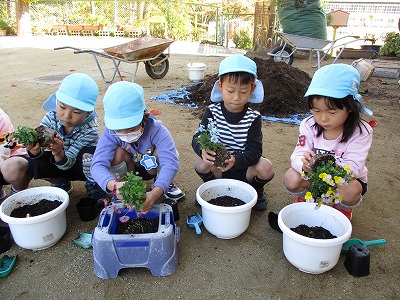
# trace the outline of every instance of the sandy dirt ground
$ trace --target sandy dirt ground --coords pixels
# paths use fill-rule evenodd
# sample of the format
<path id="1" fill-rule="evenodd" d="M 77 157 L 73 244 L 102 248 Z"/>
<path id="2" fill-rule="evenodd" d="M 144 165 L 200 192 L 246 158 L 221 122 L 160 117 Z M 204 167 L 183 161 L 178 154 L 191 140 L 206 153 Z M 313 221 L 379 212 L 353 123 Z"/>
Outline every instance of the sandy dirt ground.
<path id="1" fill-rule="evenodd" d="M 267 221 L 267 214 L 291 203 L 294 198 L 285 192 L 282 181 L 283 175 L 289 166 L 289 158 L 297 140 L 298 126 L 263 121 L 264 155 L 275 165 L 276 177 L 264 188 L 269 204 L 266 212 L 252 212 L 250 226 L 246 232 L 237 238 L 230 240 L 217 239 L 203 228 L 203 233 L 198 235 L 186 226 L 186 216 L 201 210 L 194 203 L 196 190 L 202 182 L 193 169 L 195 155 L 191 147 L 191 139 L 200 121 L 191 108 L 149 100 L 154 96 L 190 84 L 186 64 L 192 62 L 206 62 L 206 74 L 216 74 L 222 56 L 171 54 L 169 72 L 162 80 L 154 80 L 147 76 L 143 63 L 139 65 L 136 82 L 143 86 L 148 108 L 161 110 L 159 117 L 174 137 L 180 156 L 180 168 L 175 181 L 186 192 L 186 197 L 179 201 L 180 222 L 179 265 L 175 273 L 166 277 L 155 277 L 145 268 L 122 269 L 116 279 L 102 280 L 94 275 L 92 250 L 78 247 L 70 241 L 76 237 L 79 231 L 91 232 L 97 224 L 97 219 L 86 223 L 80 220 L 75 206 L 78 200 L 85 195 L 84 183 L 74 182 L 67 214 L 67 232 L 57 244 L 45 250 L 37 251 L 24 250 L 15 244 L 5 254 L 18 256 L 17 263 L 9 276 L 0 280 L 0 299 L 119 299 L 128 297 L 132 299 L 394 299 L 400 299 L 399 226 L 399 207 L 397 202 L 400 194 L 399 157 L 399 97 L 400 87 L 396 80 L 384 80 L 384 84 L 375 77 L 362 84 L 362 89 L 368 90 L 364 101 L 375 114 L 373 118 L 378 124 L 374 129 L 374 139 L 367 163 L 369 170 L 369 190 L 361 206 L 354 211 L 352 236 L 363 240 L 386 239 L 387 245 L 370 247 L 370 275 L 358 278 L 350 275 L 344 267 L 345 255 L 341 255 L 339 262 L 332 270 L 320 275 L 312 275 L 301 272 L 288 262 L 282 251 L 282 235 L 270 228 Z M 102 79 L 93 58 L 87 54 L 75 54 L 70 50 L 53 51 L 53 47 L 64 45 L 54 37 L 47 46 L 43 38 L 38 37 L 12 47 L 10 38 L 0 38 L 0 105 L 9 115 L 15 125 L 37 125 L 45 113 L 41 105 L 58 87 L 63 76 L 72 72 L 83 72 L 93 77 L 99 86 L 100 96 L 96 107 L 102 124 L 102 98 L 108 86 Z M 295 59 L 294 66 L 312 74 L 316 70 L 309 67 L 306 59 Z M 32 180 L 31 186 L 48 185 L 44 180 Z M 96 45 L 97 41 L 87 39 L 88 45 Z M 130 71 L 133 65 L 127 64 L 122 69 Z M 341 60 L 340 62 L 351 64 L 351 60 Z"/>

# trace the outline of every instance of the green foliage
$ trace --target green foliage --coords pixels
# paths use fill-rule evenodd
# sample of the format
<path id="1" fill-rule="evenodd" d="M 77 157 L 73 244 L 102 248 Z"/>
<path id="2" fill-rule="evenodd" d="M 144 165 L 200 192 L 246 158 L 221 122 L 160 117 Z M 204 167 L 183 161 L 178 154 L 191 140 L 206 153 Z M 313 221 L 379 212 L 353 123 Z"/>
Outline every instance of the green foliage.
<path id="1" fill-rule="evenodd" d="M 207 129 L 205 129 L 204 125 L 200 125 L 200 126 L 196 132 L 197 136 L 196 138 L 202 149 L 206 149 L 211 150 L 215 152 L 219 149 L 224 149 L 225 147 L 224 145 L 218 142 L 218 132 L 219 132 L 216 125 L 216 121 L 215 123 L 212 118 L 208 118 L 209 122 L 207 126 Z"/>
<path id="2" fill-rule="evenodd" d="M 349 182 L 354 177 L 350 172 L 350 166 L 344 168 L 336 164 L 336 162 L 332 160 L 322 160 L 313 172 L 312 168 L 308 176 L 309 184 L 309 192 L 306 193 L 305 198 L 306 200 L 313 199 L 320 199 L 319 204 L 334 202 L 332 203 L 341 202 L 342 196 L 339 194 L 338 187 Z"/>
<path id="3" fill-rule="evenodd" d="M 242 30 L 241 29 L 238 35 L 236 32 L 235 32 L 233 36 L 233 41 L 236 45 L 236 48 L 243 49 L 247 50 L 252 49 L 252 39 L 248 31 Z"/>
<path id="4" fill-rule="evenodd" d="M 125 181 L 124 185 L 118 189 L 122 197 L 124 204 L 138 211 L 143 208 L 143 204 L 146 198 L 146 182 L 141 177 L 136 174 L 132 172 L 128 172 L 124 178 L 120 181 Z"/>
<path id="5" fill-rule="evenodd" d="M 0 19 L 0 29 L 5 30 L 9 30 L 11 27 L 8 21 L 4 20 L 5 19 Z"/>
<path id="6" fill-rule="evenodd" d="M 18 126 L 17 130 L 16 131 L 12 133 L 13 138 L 17 139 L 19 143 L 25 146 L 34 144 L 38 142 L 39 138 L 38 134 L 35 129 L 25 126 Z"/>
<path id="7" fill-rule="evenodd" d="M 380 48 L 379 55 L 384 56 L 391 56 L 400 58 L 400 33 L 392 32 L 388 32 L 390 33 L 387 33 L 385 38 L 383 47 Z"/>

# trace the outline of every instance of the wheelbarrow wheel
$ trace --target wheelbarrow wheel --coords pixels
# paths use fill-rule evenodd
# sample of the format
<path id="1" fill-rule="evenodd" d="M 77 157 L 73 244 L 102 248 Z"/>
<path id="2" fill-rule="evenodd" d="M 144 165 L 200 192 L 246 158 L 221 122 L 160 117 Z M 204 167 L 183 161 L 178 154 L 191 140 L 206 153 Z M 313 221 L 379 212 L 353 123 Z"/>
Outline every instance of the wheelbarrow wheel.
<path id="1" fill-rule="evenodd" d="M 167 73 L 169 69 L 169 63 L 168 59 L 165 59 L 166 55 L 162 53 L 158 56 L 158 57 L 150 61 L 145 62 L 145 66 L 146 72 L 151 78 L 156 79 L 160 79 L 164 77 Z M 161 63 L 157 64 L 159 61 L 163 61 Z"/>
<path id="2" fill-rule="evenodd" d="M 293 55 L 294 54 L 290 55 L 292 52 L 293 51 L 291 47 L 287 46 L 288 45 L 284 46 L 280 45 L 272 49 L 270 53 L 275 55 L 270 57 L 276 62 L 283 62 L 289 65 L 292 65 L 294 58 L 293 59 Z M 284 56 L 286 57 L 281 57 Z"/>

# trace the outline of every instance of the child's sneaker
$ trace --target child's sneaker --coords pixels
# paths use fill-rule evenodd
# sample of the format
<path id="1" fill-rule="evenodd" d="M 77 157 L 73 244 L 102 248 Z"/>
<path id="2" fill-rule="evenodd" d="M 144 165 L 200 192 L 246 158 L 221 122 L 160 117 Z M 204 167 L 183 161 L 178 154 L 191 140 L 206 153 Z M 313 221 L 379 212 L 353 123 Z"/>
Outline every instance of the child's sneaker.
<path id="1" fill-rule="evenodd" d="M 185 195 L 183 191 L 177 186 L 173 183 L 171 183 L 168 188 L 168 191 L 164 194 L 165 198 L 171 199 L 178 200 L 184 197 Z"/>
<path id="2" fill-rule="evenodd" d="M 341 208 L 336 204 L 334 204 L 333 207 L 334 208 L 341 212 L 351 221 L 352 217 L 352 209 L 346 210 L 345 210 Z"/>
<path id="3" fill-rule="evenodd" d="M 72 189 L 72 185 L 70 181 L 66 179 L 63 179 L 59 182 L 51 185 L 54 187 L 57 187 L 62 189 L 66 191 L 68 193 L 70 193 L 71 192 L 73 188 Z"/>
<path id="4" fill-rule="evenodd" d="M 268 215 L 268 221 L 271 228 L 281 233 L 282 233 L 282 231 L 279 226 L 278 223 L 278 219 L 279 211 L 272 212 L 271 210 Z"/>

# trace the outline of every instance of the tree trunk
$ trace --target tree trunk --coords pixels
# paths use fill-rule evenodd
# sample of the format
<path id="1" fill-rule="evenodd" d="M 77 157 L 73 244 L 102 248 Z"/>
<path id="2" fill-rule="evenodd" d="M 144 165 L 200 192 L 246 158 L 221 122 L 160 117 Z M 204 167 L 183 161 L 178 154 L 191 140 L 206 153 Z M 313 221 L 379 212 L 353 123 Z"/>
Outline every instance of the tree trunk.
<path id="1" fill-rule="evenodd" d="M 29 4 L 28 0 L 16 0 L 16 8 L 17 28 L 17 35 L 20 36 L 24 36 L 31 35 L 31 27 L 29 9 Z"/>

